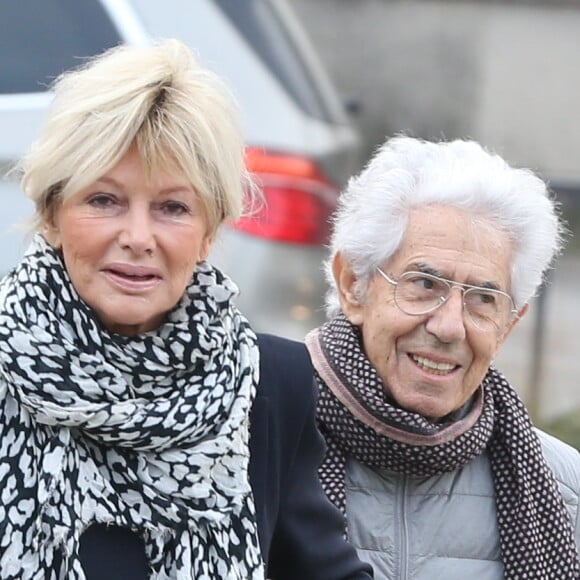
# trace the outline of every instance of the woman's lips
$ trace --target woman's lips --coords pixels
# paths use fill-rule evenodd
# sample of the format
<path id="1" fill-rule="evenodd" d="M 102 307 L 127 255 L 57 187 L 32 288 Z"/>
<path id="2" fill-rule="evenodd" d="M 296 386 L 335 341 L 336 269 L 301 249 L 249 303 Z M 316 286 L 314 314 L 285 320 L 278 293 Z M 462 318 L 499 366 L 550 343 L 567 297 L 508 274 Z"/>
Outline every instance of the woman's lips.
<path id="1" fill-rule="evenodd" d="M 142 292 L 151 290 L 160 284 L 162 279 L 157 270 L 150 268 L 126 265 L 115 265 L 104 268 L 102 272 L 112 284 L 126 291 L 135 292 Z"/>

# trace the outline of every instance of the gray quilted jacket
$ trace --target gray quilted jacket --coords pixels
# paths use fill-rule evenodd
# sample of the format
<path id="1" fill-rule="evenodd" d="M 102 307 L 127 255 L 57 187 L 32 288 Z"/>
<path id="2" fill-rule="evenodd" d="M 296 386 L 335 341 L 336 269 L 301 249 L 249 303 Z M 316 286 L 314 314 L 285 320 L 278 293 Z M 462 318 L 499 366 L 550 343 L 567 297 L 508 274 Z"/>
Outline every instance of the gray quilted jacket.
<path id="1" fill-rule="evenodd" d="M 501 560 L 491 468 L 487 455 L 482 455 L 462 469 L 444 475 L 432 477 L 410 477 L 386 471 L 374 471 L 351 458 L 347 462 L 346 485 L 349 538 L 358 550 L 360 558 L 374 566 L 376 580 L 501 580 L 505 577 Z M 558 481 L 575 529 L 576 542 L 580 551 L 580 452 L 543 432 L 538 432 L 544 449 L 544 454 Z"/>

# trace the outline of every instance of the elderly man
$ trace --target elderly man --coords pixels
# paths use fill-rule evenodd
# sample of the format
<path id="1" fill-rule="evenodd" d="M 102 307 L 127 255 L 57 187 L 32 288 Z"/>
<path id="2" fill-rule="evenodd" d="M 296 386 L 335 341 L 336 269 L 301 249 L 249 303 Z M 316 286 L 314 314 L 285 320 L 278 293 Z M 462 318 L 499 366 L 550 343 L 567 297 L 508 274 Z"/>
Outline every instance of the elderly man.
<path id="1" fill-rule="evenodd" d="M 320 474 L 329 498 L 345 512 L 347 534 L 362 558 L 373 564 L 376 578 L 424 580 L 579 579 L 579 543 L 580 455 L 576 450 L 533 427 L 526 409 L 504 376 L 491 365 L 502 345 L 523 315 L 561 245 L 562 228 L 544 182 L 527 170 L 515 169 L 474 142 L 459 141 L 434 143 L 398 136 L 385 143 L 361 174 L 350 181 L 336 216 L 327 271 L 330 284 L 327 308 L 332 320 L 306 337 L 319 387 L 318 419 L 329 446 Z"/>

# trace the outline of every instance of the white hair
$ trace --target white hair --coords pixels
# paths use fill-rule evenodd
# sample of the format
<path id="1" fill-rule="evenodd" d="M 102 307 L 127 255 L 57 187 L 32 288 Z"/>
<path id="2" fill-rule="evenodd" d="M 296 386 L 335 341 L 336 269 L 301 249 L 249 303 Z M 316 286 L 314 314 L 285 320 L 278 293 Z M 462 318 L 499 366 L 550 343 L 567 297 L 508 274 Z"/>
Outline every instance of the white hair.
<path id="1" fill-rule="evenodd" d="M 474 141 L 431 142 L 403 136 L 397 136 L 385 142 L 358 175 L 351 178 L 339 200 L 330 245 L 330 256 L 325 266 L 329 289 L 326 302 L 328 315 L 332 317 L 340 312 L 336 284 L 332 271 L 332 262 L 338 252 L 348 263 L 357 279 L 356 293 L 359 299 L 364 300 L 370 279 L 376 269 L 393 255 L 401 245 L 406 231 L 410 211 L 415 208 L 435 204 L 453 207 L 470 213 L 508 235 L 512 243 L 512 259 L 510 271 L 510 291 L 519 309 L 536 294 L 555 256 L 561 251 L 565 229 L 558 216 L 556 204 L 549 192 L 545 182 L 529 170 L 510 167 L 500 156 L 490 153 Z"/>

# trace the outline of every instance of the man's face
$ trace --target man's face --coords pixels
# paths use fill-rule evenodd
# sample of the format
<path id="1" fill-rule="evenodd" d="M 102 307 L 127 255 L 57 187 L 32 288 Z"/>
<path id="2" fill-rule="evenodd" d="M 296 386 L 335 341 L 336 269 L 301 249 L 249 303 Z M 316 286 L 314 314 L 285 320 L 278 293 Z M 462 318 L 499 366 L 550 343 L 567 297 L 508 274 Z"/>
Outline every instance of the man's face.
<path id="1" fill-rule="evenodd" d="M 382 379 L 388 392 L 401 407 L 418 413 L 435 421 L 463 406 L 478 388 L 501 345 L 517 321 L 514 317 L 503 332 L 483 332 L 473 325 L 464 311 L 462 290 L 453 288 L 447 301 L 435 311 L 418 316 L 407 315 L 394 303 L 394 286 L 377 274 L 371 279 L 366 297 L 361 303 L 352 297 L 354 279 L 348 267 L 339 256 L 335 265 L 343 312 L 352 323 L 360 327 L 365 352 Z M 511 244 L 507 235 L 481 223 L 473 223 L 468 214 L 448 207 L 431 206 L 412 211 L 406 235 L 400 248 L 382 268 L 394 281 L 407 271 L 427 271 L 456 282 L 510 291 L 510 276 Z M 519 314 L 525 314 L 526 306 Z"/>

